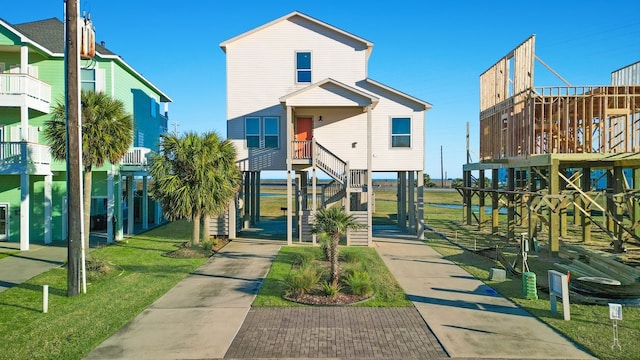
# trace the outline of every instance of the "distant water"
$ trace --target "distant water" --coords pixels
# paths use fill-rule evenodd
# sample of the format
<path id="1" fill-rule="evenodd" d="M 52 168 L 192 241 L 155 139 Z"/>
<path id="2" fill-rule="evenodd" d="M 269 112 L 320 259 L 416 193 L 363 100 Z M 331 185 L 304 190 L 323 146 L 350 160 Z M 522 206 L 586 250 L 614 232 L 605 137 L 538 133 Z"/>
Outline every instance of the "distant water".
<path id="1" fill-rule="evenodd" d="M 463 209 L 463 206 L 459 204 L 451 204 L 431 203 L 427 203 L 427 205 L 428 205 L 436 207 L 452 209 Z M 507 214 L 507 208 L 502 207 L 498 210 L 499 214 Z M 472 210 L 474 213 L 478 213 L 480 207 L 476 205 L 472 205 Z M 492 210 L 490 206 L 486 206 L 484 211 L 488 214 L 492 214 L 491 213 Z"/>

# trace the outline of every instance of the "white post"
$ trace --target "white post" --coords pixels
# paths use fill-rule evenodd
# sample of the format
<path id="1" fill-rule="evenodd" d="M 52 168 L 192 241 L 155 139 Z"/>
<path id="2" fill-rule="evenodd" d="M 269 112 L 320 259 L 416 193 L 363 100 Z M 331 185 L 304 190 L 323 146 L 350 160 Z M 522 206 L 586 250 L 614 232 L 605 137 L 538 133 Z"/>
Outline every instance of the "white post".
<path id="1" fill-rule="evenodd" d="M 52 212 L 52 175 L 45 175 L 44 178 L 44 244 L 52 244 L 52 226 L 51 222 Z"/>
<path id="2" fill-rule="evenodd" d="M 372 226 L 373 228 L 372 221 L 374 199 L 374 195 L 372 179 L 373 171 L 372 134 L 372 108 L 370 104 L 367 108 L 367 196 L 367 240 L 368 246 L 373 246 Z"/>
<path id="3" fill-rule="evenodd" d="M 128 210 L 127 217 L 127 234 L 131 236 L 134 232 L 134 198 L 135 194 L 134 190 L 135 184 L 134 176 L 132 175 L 127 177 L 127 206 Z"/>
<path id="4" fill-rule="evenodd" d="M 24 173 L 20 175 L 21 187 L 20 219 L 20 250 L 23 251 L 29 250 L 29 240 L 30 236 L 29 232 L 30 228 L 30 203 L 29 195 L 30 191 L 30 184 L 29 175 Z"/>
<path id="5" fill-rule="evenodd" d="M 111 168 L 107 173 L 107 222 L 106 226 L 107 230 L 107 243 L 114 243 L 114 223 L 113 225 L 115 195 L 114 194 L 114 170 L 112 165 Z"/>
<path id="6" fill-rule="evenodd" d="M 43 313 L 47 313 L 48 311 L 48 298 L 49 286 L 47 285 L 43 285 Z"/>
<path id="7" fill-rule="evenodd" d="M 114 193 L 115 206 L 114 204 L 116 215 L 116 219 L 115 240 L 121 241 L 124 238 L 123 229 L 124 220 L 123 215 L 122 190 L 122 177 L 118 172 L 117 179 L 114 185 L 114 189 L 115 195 Z"/>
<path id="8" fill-rule="evenodd" d="M 424 177 L 423 172 L 419 172 L 417 176 L 418 176 L 417 181 L 418 182 L 417 187 L 417 221 L 418 219 L 417 226 L 417 239 L 424 240 L 425 223 L 424 218 Z"/>
<path id="9" fill-rule="evenodd" d="M 416 222 L 415 199 L 415 184 L 414 171 L 408 171 L 408 197 L 409 219 L 409 233 L 414 233 L 415 229 Z"/>

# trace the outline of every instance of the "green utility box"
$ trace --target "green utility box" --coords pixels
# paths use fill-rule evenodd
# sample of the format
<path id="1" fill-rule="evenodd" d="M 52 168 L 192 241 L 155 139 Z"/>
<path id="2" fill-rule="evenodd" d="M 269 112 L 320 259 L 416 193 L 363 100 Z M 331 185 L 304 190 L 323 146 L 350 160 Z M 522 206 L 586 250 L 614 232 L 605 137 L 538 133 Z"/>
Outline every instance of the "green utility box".
<path id="1" fill-rule="evenodd" d="M 522 283 L 523 295 L 525 299 L 538 299 L 536 283 L 536 274 L 532 272 L 524 272 L 522 275 Z"/>

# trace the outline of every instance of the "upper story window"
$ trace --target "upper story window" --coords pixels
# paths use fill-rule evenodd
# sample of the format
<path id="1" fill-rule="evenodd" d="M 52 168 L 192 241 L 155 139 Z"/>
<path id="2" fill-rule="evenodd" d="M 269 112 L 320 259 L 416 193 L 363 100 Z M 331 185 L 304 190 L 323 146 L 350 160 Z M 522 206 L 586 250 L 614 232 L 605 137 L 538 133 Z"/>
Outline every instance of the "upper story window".
<path id="1" fill-rule="evenodd" d="M 96 91 L 96 74 L 94 69 L 81 69 L 81 89 L 87 91 Z"/>
<path id="2" fill-rule="evenodd" d="M 279 145 L 279 117 L 266 117 L 263 119 L 264 129 L 264 148 L 277 148 Z"/>
<path id="3" fill-rule="evenodd" d="M 260 148 L 260 118 L 256 117 L 246 117 L 245 120 L 245 132 L 246 144 L 247 148 Z"/>
<path id="4" fill-rule="evenodd" d="M 296 83 L 311 83 L 311 52 L 296 52 Z"/>
<path id="5" fill-rule="evenodd" d="M 279 117 L 245 117 L 245 130 L 246 148 L 279 148 Z"/>
<path id="6" fill-rule="evenodd" d="M 105 83 L 105 70 L 97 68 L 84 68 L 80 70 L 81 90 L 89 91 L 102 92 L 106 92 Z"/>
<path id="7" fill-rule="evenodd" d="M 399 117 L 397 118 L 391 118 L 391 147 L 396 148 L 411 148 L 411 119 L 407 117 Z"/>

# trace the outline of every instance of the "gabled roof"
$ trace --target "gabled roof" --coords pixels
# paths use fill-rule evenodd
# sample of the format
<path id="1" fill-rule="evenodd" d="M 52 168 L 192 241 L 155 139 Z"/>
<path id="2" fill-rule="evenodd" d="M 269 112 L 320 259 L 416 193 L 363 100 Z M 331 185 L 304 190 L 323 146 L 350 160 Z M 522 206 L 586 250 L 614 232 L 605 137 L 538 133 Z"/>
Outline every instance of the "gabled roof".
<path id="1" fill-rule="evenodd" d="M 367 58 L 370 54 L 373 47 L 373 43 L 363 38 L 357 36 L 307 15 L 297 11 L 294 11 L 286 15 L 263 25 L 241 34 L 225 41 L 221 42 L 219 46 L 226 52 L 227 45 L 257 32 L 281 22 L 286 21 L 294 17 L 299 17 L 307 20 L 325 28 L 362 43 L 367 47 Z"/>
<path id="2" fill-rule="evenodd" d="M 34 42 L 37 43 L 47 49 L 52 54 L 64 54 L 64 23 L 56 18 L 51 18 L 49 19 L 36 21 L 13 25 L 15 28 Z M 96 51 L 102 55 L 117 55 L 98 43 L 96 43 Z"/>
<path id="3" fill-rule="evenodd" d="M 27 43 L 49 55 L 55 57 L 64 57 L 64 23 L 56 18 L 47 19 L 36 21 L 13 25 L 1 19 L 0 24 L 20 38 L 23 43 Z M 95 45 L 98 56 L 105 59 L 111 59 L 117 62 L 130 71 L 143 82 L 160 95 L 161 102 L 173 102 L 168 96 L 128 64 L 119 56 L 98 43 Z"/>
<path id="4" fill-rule="evenodd" d="M 364 81 L 369 84 L 376 86 L 394 94 L 401 97 L 416 103 L 417 104 L 424 106 L 424 110 L 428 110 L 432 108 L 432 104 L 412 96 L 381 83 L 367 77 Z"/>
<path id="5" fill-rule="evenodd" d="M 286 106 L 290 100 L 308 93 L 310 93 L 318 89 L 326 89 L 330 91 L 333 89 L 338 89 L 341 91 L 331 91 L 338 97 L 348 100 L 350 106 L 367 106 L 371 105 L 374 109 L 380 98 L 330 78 L 328 78 L 281 97 L 279 100 L 282 105 Z M 322 104 L 314 103 L 309 106 L 322 106 L 327 105 L 331 106 L 331 104 Z"/>

